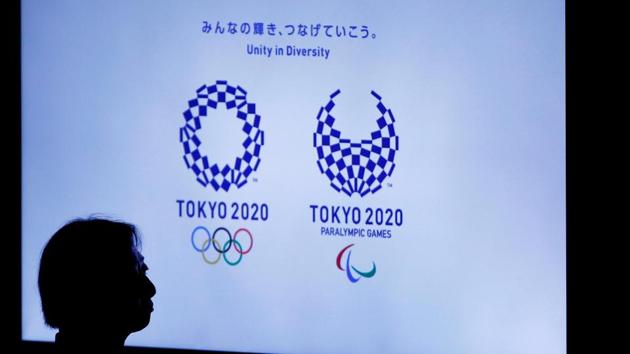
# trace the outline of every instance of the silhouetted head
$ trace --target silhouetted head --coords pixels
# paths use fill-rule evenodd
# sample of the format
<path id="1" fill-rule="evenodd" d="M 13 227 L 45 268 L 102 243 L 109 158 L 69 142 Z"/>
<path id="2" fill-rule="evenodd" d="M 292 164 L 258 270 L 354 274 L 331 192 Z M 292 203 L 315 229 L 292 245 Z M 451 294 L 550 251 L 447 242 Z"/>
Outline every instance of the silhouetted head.
<path id="1" fill-rule="evenodd" d="M 103 219 L 90 218 L 71 221 L 56 232 L 44 248 L 41 259 L 38 282 L 45 322 L 51 327 L 59 329 L 60 333 L 72 333 L 81 337 L 90 337 L 88 333 L 96 333 L 100 336 L 114 336 L 123 340 L 131 333 L 141 330 L 148 325 L 153 307 L 151 299 L 156 293 L 155 287 L 145 274 L 148 269 L 140 252 L 140 240 L 135 227 L 131 224 Z"/>

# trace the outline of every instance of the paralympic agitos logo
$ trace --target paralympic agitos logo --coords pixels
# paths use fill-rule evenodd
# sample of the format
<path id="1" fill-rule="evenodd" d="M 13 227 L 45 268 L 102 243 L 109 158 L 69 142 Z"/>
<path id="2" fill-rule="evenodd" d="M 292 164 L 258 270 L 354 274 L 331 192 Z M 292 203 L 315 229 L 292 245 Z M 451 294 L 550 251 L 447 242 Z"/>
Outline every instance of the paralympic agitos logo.
<path id="1" fill-rule="evenodd" d="M 209 86 L 203 85 L 196 92 L 196 97 L 188 102 L 188 109 L 183 113 L 186 123 L 180 130 L 179 138 L 184 150 L 183 158 L 187 168 L 193 171 L 198 182 L 205 187 L 209 185 L 217 192 L 220 188 L 227 192 L 232 185 L 240 188 L 246 184 L 250 174 L 259 168 L 261 148 L 264 144 L 264 133 L 260 128 L 261 116 L 257 114 L 255 104 L 247 101 L 247 92 L 240 86 L 231 86 L 225 81 L 216 81 L 216 83 Z M 229 111 L 234 110 L 236 118 L 243 122 L 242 131 L 246 134 L 242 145 L 244 150 L 241 156 L 235 157 L 233 165 L 227 164 L 220 166 L 210 160 L 206 152 L 202 152 L 202 142 L 197 134 L 202 127 L 202 118 L 208 118 L 209 111 L 218 109 L 223 108 Z M 203 125 L 207 124 L 204 120 Z"/>
<path id="2" fill-rule="evenodd" d="M 372 278 L 376 273 L 376 264 L 372 261 L 372 268 L 368 271 L 359 270 L 355 266 L 351 265 L 351 257 L 352 251 L 349 249 L 355 245 L 351 244 L 341 250 L 338 254 L 336 260 L 336 264 L 338 269 L 345 272 L 347 277 L 350 282 L 354 283 L 358 282 L 362 278 Z M 343 262 L 342 260 L 345 253 L 347 252 L 347 256 L 345 258 L 345 270 L 342 264 Z"/>

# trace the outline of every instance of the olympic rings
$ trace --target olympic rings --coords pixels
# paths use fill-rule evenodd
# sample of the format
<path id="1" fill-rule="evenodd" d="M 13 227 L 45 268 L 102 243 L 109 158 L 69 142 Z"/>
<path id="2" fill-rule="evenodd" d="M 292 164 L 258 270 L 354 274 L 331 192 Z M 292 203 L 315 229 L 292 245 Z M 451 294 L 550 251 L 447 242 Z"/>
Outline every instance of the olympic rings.
<path id="1" fill-rule="evenodd" d="M 236 266 L 241 262 L 244 255 L 250 252 L 253 246 L 253 235 L 247 228 L 239 228 L 233 235 L 226 227 L 220 227 L 216 229 L 211 233 L 205 226 L 198 226 L 191 232 L 191 242 L 194 250 L 202 254 L 202 259 L 208 264 L 213 265 L 217 264 L 222 257 L 226 263 L 231 266 Z M 245 233 L 249 236 L 250 242 L 249 247 L 244 251 L 243 246 L 236 238 L 240 233 Z M 205 232 L 206 237 L 200 248 L 194 236 L 200 231 Z M 228 238 L 222 245 L 217 239 L 216 237 L 220 230 L 221 231 L 227 234 Z M 229 260 L 227 254 L 232 248 L 232 246 L 239 256 L 234 260 Z M 211 246 L 217 254 L 216 259 L 209 259 L 206 253 L 210 250 Z"/>
<path id="2" fill-rule="evenodd" d="M 239 252 L 239 256 L 237 261 L 231 262 L 227 259 L 226 254 L 227 250 L 226 252 L 225 243 L 223 248 L 224 250 L 223 257 L 226 263 L 232 266 L 234 266 L 240 263 L 242 259 L 243 255 L 243 254 Z M 238 245 L 238 248 L 242 248 L 239 242 L 235 240 L 234 239 L 235 248 L 235 250 L 237 246 L 235 245 Z"/>
<path id="3" fill-rule="evenodd" d="M 239 250 L 236 251 L 241 254 L 241 255 L 249 253 L 251 249 L 253 246 L 253 237 L 250 231 L 244 228 L 239 228 L 234 234 L 234 240 L 236 243 L 236 238 L 240 231 L 241 232 L 242 231 L 247 233 L 250 239 L 250 244 L 249 248 L 245 251 Z"/>
<path id="4" fill-rule="evenodd" d="M 232 243 L 233 242 L 231 233 L 225 228 L 224 227 L 220 227 L 216 229 L 212 235 L 212 239 L 214 240 L 216 236 L 217 232 L 221 231 L 222 230 L 226 232 L 228 236 L 228 241 L 226 242 L 227 246 L 227 250 L 225 246 L 224 244 L 223 250 L 221 250 L 215 246 L 213 242 L 213 246 L 216 251 L 220 253 L 224 253 L 228 251 L 231 247 Z"/>
<path id="5" fill-rule="evenodd" d="M 212 265 L 217 264 L 221 257 L 221 255 L 222 254 L 218 253 L 217 258 L 213 261 L 209 261 L 206 256 L 206 254 L 205 252 L 201 252 L 202 254 L 202 256 L 205 262 Z M 205 239 L 203 248 L 204 247 L 208 244 L 210 239 Z M 219 245 L 218 241 L 215 239 L 212 240 L 213 244 Z"/>
<path id="6" fill-rule="evenodd" d="M 192 233 L 191 240 L 193 247 L 195 250 L 201 253 L 205 252 L 209 247 L 211 245 L 204 243 L 201 250 L 196 245 L 194 240 L 194 236 L 197 231 L 200 230 L 204 230 L 210 239 L 211 238 L 208 229 L 202 226 L 199 226 L 195 228 Z"/>

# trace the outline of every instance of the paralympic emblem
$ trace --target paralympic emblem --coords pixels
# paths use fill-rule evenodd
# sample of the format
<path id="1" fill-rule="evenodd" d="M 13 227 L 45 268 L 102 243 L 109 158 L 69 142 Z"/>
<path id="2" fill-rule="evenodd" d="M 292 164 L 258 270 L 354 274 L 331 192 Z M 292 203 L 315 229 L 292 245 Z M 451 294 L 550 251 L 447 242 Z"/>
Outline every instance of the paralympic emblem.
<path id="1" fill-rule="evenodd" d="M 212 233 L 206 228 L 202 226 L 198 226 L 192 231 L 191 238 L 192 246 L 196 252 L 201 253 L 203 259 L 207 264 L 214 265 L 218 263 L 223 258 L 226 263 L 231 266 L 236 266 L 242 261 L 243 255 L 248 254 L 251 250 L 253 246 L 253 235 L 247 228 L 240 228 L 232 234 L 229 230 L 224 227 L 220 227 L 216 229 Z M 238 235 L 245 233 L 249 239 L 249 247 L 245 250 L 242 244 L 237 239 Z M 205 233 L 205 238 L 200 247 L 197 245 L 199 244 L 196 240 L 196 235 L 199 231 Z M 216 239 L 219 232 L 227 235 L 227 240 L 222 244 Z M 228 258 L 228 252 L 232 250 L 236 251 L 237 256 Z M 216 258 L 210 260 L 207 253 L 216 253 Z"/>
<path id="2" fill-rule="evenodd" d="M 331 114 L 335 104 L 334 100 L 341 90 L 336 90 L 330 97 L 329 103 L 319 109 L 317 116 L 317 129 L 313 136 L 313 144 L 317 152 L 317 164 L 321 173 L 327 176 L 333 189 L 351 196 L 356 193 L 363 197 L 369 193 L 375 193 L 382 188 L 383 181 L 393 173 L 395 166 L 394 159 L 399 147 L 399 138 L 395 131 L 394 126 L 395 119 L 392 111 L 383 104 L 381 96 L 371 90 L 371 95 L 378 100 L 376 107 L 380 115 L 376 120 L 379 129 L 372 132 L 369 139 L 357 140 L 342 138 L 341 132 L 333 127 L 336 118 Z"/>
<path id="3" fill-rule="evenodd" d="M 183 114 L 186 122 L 179 132 L 179 138 L 184 150 L 183 158 L 188 169 L 193 171 L 198 182 L 205 187 L 210 186 L 216 191 L 221 189 L 227 192 L 233 184 L 240 188 L 245 185 L 250 174 L 258 169 L 260 162 L 260 154 L 261 148 L 264 144 L 264 133 L 260 128 L 261 116 L 256 113 L 256 104 L 247 102 L 247 93 L 242 87 L 229 85 L 227 81 L 218 80 L 215 84 L 209 86 L 203 85 L 196 92 L 196 97 L 188 102 L 188 108 Z M 212 163 L 208 157 L 200 149 L 202 142 L 197 134 L 202 127 L 202 118 L 207 119 L 209 109 L 224 108 L 229 111 L 234 110 L 237 119 L 243 122 L 242 131 L 246 134 L 242 145 L 244 150 L 241 156 L 235 157 L 234 163 L 220 166 L 216 163 Z"/>
<path id="4" fill-rule="evenodd" d="M 350 262 L 352 251 L 348 250 L 355 244 L 351 244 L 341 250 L 337 256 L 336 263 L 339 270 L 345 271 L 348 278 L 350 282 L 354 283 L 358 282 L 362 278 L 370 278 L 374 276 L 376 272 L 376 266 L 374 262 L 372 262 L 372 269 L 366 272 L 359 270 L 353 266 L 352 267 Z M 345 263 L 345 270 L 342 266 L 342 259 L 345 252 L 348 251 Z M 355 276 L 352 271 L 353 271 L 359 276 Z"/>

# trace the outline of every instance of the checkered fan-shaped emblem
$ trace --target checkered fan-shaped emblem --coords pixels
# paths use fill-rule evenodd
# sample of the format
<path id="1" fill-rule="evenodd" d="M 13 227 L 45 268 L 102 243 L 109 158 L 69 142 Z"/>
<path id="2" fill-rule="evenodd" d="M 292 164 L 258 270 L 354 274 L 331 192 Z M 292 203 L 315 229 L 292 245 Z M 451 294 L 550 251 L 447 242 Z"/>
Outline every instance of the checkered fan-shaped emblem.
<path id="1" fill-rule="evenodd" d="M 260 151 L 264 143 L 264 132 L 259 128 L 261 116 L 256 113 L 256 107 L 254 103 L 248 103 L 246 98 L 247 92 L 239 86 L 230 86 L 227 81 L 218 81 L 210 86 L 203 85 L 196 92 L 196 97 L 188 102 L 188 108 L 183 114 L 186 123 L 180 130 L 180 141 L 183 145 L 184 153 L 183 158 L 187 167 L 194 172 L 199 183 L 205 187 L 209 185 L 216 191 L 220 189 L 228 191 L 231 185 L 236 185 L 238 189 L 247 183 L 247 179 L 252 172 L 257 170 L 260 163 Z M 236 156 L 233 165 L 227 164 L 223 166 L 213 163 L 200 149 L 202 143 L 197 134 L 202 127 L 202 123 L 207 129 L 211 126 L 211 122 L 207 120 L 209 112 L 218 109 L 233 110 L 237 119 L 241 120 L 243 124 L 242 131 L 246 134 L 242 145 L 244 150 L 241 156 Z"/>
<path id="2" fill-rule="evenodd" d="M 317 130 L 313 136 L 313 144 L 317 151 L 317 163 L 321 173 L 326 175 L 330 181 L 333 188 L 339 192 L 343 192 L 349 196 L 356 193 L 362 197 L 370 193 L 374 193 L 381 189 L 383 181 L 393 173 L 395 166 L 394 159 L 399 147 L 399 138 L 395 131 L 394 126 L 395 119 L 391 111 L 382 102 L 382 97 L 372 90 L 371 95 L 378 100 L 376 107 L 380 115 L 376 122 L 378 126 L 378 130 L 372 132 L 370 138 L 358 141 L 341 138 L 341 132 L 333 127 L 335 119 L 331 113 L 335 105 L 334 98 L 341 92 L 338 90 L 330 95 L 330 100 L 325 106 L 321 107 L 317 116 Z"/>

